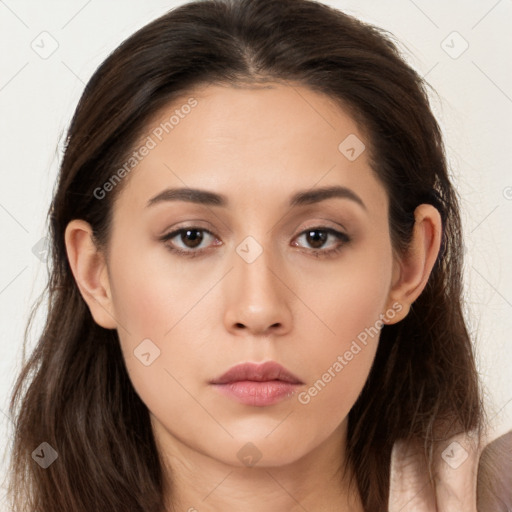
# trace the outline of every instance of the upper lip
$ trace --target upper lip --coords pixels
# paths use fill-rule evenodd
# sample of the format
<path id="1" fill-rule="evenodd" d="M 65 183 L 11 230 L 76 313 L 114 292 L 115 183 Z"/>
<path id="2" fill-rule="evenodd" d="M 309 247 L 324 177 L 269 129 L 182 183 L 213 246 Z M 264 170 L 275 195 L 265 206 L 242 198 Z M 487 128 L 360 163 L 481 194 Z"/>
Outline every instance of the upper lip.
<path id="1" fill-rule="evenodd" d="M 254 363 L 248 362 L 239 364 L 232 367 L 226 372 L 219 377 L 210 382 L 213 384 L 222 384 L 239 381 L 255 381 L 260 382 L 278 380 L 295 384 L 303 384 L 303 382 L 277 362 L 271 361 L 261 363 Z"/>

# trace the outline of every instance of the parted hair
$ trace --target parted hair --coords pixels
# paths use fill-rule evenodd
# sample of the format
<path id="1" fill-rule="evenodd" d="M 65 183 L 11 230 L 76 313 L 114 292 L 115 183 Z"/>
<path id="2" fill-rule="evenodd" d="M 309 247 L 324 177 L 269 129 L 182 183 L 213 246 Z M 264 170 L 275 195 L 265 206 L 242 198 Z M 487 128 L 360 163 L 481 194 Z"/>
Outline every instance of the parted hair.
<path id="1" fill-rule="evenodd" d="M 463 246 L 458 197 L 451 181 L 441 131 L 430 106 L 428 84 L 405 60 L 392 34 L 314 0 L 198 0 L 176 7 L 137 31 L 110 54 L 87 83 L 71 121 L 48 216 L 50 248 L 47 285 L 43 293 L 48 305 L 45 323 L 34 349 L 25 362 L 15 383 L 10 405 L 15 424 L 9 490 L 15 512 L 110 511 L 165 512 L 163 462 L 153 437 L 148 410 L 132 387 L 123 359 L 116 330 L 106 330 L 95 323 L 73 277 L 66 253 L 64 235 L 67 224 L 75 218 L 90 222 L 98 247 L 107 250 L 115 197 L 124 190 L 122 183 L 100 201 L 93 192 L 110 178 L 130 153 L 145 126 L 161 109 L 196 86 L 207 84 L 258 84 L 268 82 L 298 84 L 330 97 L 351 115 L 364 135 L 372 171 L 384 186 L 389 199 L 388 216 L 392 245 L 398 255 L 406 251 L 411 240 L 415 207 L 426 202 L 439 210 L 442 222 L 442 246 L 425 289 L 400 323 L 383 326 L 375 360 L 362 392 L 349 413 L 346 467 L 351 466 L 366 512 L 386 511 L 389 494 L 390 460 L 393 443 L 401 439 L 419 444 L 433 469 L 438 448 L 454 434 L 482 429 L 484 415 L 474 354 L 464 315 L 462 278 Z M 57 451 L 58 459 L 43 471 L 30 455 L 44 441 Z M 36 304 L 28 321 L 25 338 L 33 320 Z"/>

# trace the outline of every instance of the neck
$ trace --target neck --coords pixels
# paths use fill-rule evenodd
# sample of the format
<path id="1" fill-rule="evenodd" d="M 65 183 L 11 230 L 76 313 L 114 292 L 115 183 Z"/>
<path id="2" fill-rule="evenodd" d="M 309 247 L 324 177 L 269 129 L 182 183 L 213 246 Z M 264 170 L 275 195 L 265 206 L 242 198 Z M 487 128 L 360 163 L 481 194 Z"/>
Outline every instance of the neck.
<path id="1" fill-rule="evenodd" d="M 311 510 L 322 512 L 336 510 L 340 512 L 364 512 L 355 481 L 350 489 L 348 484 L 351 470 L 343 471 L 345 457 L 346 421 L 341 424 L 326 441 L 315 447 L 301 458 L 284 465 L 266 466 L 262 460 L 251 467 L 229 464 L 197 451 L 176 439 L 158 423 L 154 421 L 155 437 L 160 448 L 163 452 L 166 466 L 166 478 L 165 493 L 169 512 L 233 512 L 241 510 L 245 512 L 281 512 L 285 510 L 292 512 Z"/>

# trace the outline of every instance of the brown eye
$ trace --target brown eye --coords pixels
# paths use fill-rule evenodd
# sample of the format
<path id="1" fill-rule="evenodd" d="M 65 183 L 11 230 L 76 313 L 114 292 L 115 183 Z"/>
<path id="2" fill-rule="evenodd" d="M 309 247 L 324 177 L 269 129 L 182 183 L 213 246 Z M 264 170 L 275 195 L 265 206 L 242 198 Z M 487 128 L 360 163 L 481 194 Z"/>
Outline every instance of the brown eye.
<path id="1" fill-rule="evenodd" d="M 349 236 L 344 233 L 338 231 L 331 228 L 315 227 L 302 232 L 297 239 L 304 238 L 306 244 L 311 248 L 308 252 L 317 257 L 324 257 L 333 256 L 340 251 L 351 240 Z M 323 248 L 329 239 L 330 238 L 334 238 L 334 242 L 328 245 L 327 248 Z M 304 247 L 296 242 L 294 242 L 293 246 Z"/>
<path id="2" fill-rule="evenodd" d="M 211 232 L 205 229 L 191 226 L 179 229 L 172 232 L 161 237 L 161 241 L 165 242 L 165 246 L 172 252 L 182 255 L 193 257 L 201 254 L 208 247 L 200 247 L 205 238 L 206 233 L 206 238 L 210 237 L 214 240 L 218 240 Z M 217 243 L 213 245 L 220 245 Z"/>
<path id="3" fill-rule="evenodd" d="M 321 248 L 324 244 L 328 237 L 328 235 L 325 231 L 317 230 L 309 230 L 306 235 L 306 238 L 309 244 L 314 248 Z"/>
<path id="4" fill-rule="evenodd" d="M 180 232 L 181 241 L 189 248 L 196 248 L 201 243 L 203 239 L 203 235 L 201 234 L 201 230 L 190 230 L 186 229 L 188 230 Z"/>

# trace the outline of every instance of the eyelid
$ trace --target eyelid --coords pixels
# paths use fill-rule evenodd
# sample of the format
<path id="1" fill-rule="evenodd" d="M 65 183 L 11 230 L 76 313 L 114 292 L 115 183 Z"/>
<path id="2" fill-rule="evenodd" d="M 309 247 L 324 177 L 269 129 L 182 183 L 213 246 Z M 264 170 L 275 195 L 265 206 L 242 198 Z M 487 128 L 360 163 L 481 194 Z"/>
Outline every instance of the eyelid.
<path id="1" fill-rule="evenodd" d="M 210 230 L 206 228 L 202 227 L 198 225 L 188 225 L 186 226 L 176 228 L 161 236 L 160 240 L 165 242 L 170 240 L 181 234 L 183 232 L 190 231 L 200 231 L 209 235 L 216 240 L 220 239 Z M 203 248 L 196 251 L 192 249 L 187 250 L 183 250 L 183 252 L 199 252 L 207 249 Z M 178 248 L 178 252 L 182 249 Z M 219 244 L 215 244 L 218 246 Z"/>
<path id="2" fill-rule="evenodd" d="M 336 231 L 343 230 L 344 234 L 348 232 L 348 230 L 345 225 L 344 225 L 339 222 L 335 222 L 329 219 L 319 217 L 316 220 L 312 221 L 310 225 L 307 225 L 301 229 L 299 233 L 303 233 L 305 231 L 312 229 L 332 229 Z"/>
<path id="3" fill-rule="evenodd" d="M 328 249 L 321 248 L 319 249 L 308 249 L 301 246 L 295 245 L 294 246 L 304 249 L 308 252 L 315 254 L 325 253 L 326 255 L 340 250 L 342 246 L 348 243 L 352 240 L 352 237 L 348 235 L 345 231 L 341 231 L 337 229 L 327 226 L 317 224 L 317 225 L 312 226 L 301 230 L 298 235 L 294 237 L 294 241 L 302 236 L 306 235 L 311 231 L 321 231 L 326 233 L 335 237 L 338 241 L 334 248 Z"/>

